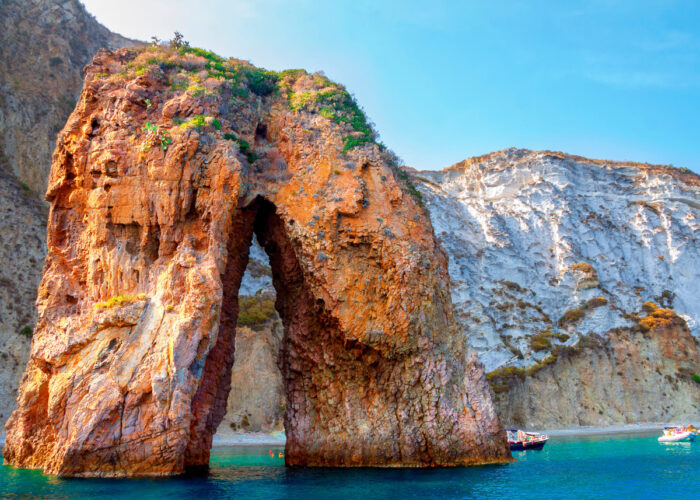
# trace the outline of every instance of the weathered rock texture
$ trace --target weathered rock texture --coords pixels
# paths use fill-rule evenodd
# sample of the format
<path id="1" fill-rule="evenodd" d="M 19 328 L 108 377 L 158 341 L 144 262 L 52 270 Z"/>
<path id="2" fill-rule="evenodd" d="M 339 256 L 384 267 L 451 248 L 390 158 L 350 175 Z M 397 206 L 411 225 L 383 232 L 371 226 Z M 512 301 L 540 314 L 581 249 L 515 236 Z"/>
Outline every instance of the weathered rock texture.
<path id="1" fill-rule="evenodd" d="M 638 335 L 608 336 L 615 327 L 627 331 L 637 325 L 635 317 L 644 302 L 653 301 L 676 310 L 696 337 L 700 332 L 700 306 L 696 298 L 700 292 L 700 245 L 697 240 L 700 214 L 700 178 L 689 171 L 666 166 L 594 160 L 559 153 L 510 149 L 465 161 L 441 171 L 408 172 L 421 193 L 441 245 L 448 252 L 453 312 L 459 330 L 491 374 L 491 382 L 498 393 L 496 404 L 504 424 L 550 428 L 646 421 L 660 422 L 696 414 L 700 385 L 692 379 L 692 364 L 684 368 L 649 343 L 639 344 L 639 356 L 630 357 L 631 364 L 608 370 L 573 370 L 572 362 L 586 368 L 593 351 L 607 360 L 609 351 L 625 349 L 624 339 L 629 339 L 629 349 L 636 350 Z M 660 371 L 680 381 L 659 391 L 655 368 L 645 377 L 644 357 L 652 356 Z M 247 293 L 253 294 L 268 287 L 264 279 L 245 279 Z M 635 398 L 623 396 L 631 377 L 634 381 Z"/>
<path id="2" fill-rule="evenodd" d="M 5 169 L 0 167 L 0 386 L 0 426 L 8 418 L 15 402 L 20 379 L 29 357 L 29 347 L 36 316 L 34 301 L 41 276 L 41 268 L 46 252 L 45 237 L 46 233 L 45 222 L 48 210 L 46 206 L 20 185 L 18 181 Z"/>
<path id="3" fill-rule="evenodd" d="M 700 222 L 700 177 L 693 173 L 665 166 L 594 160 L 553 152 L 511 149 L 470 159 L 443 170 L 414 172 L 412 177 L 428 208 L 435 232 L 450 257 L 451 288 L 455 317 L 489 371 L 504 365 L 525 366 L 544 359 L 560 341 L 556 335 L 550 337 L 551 347 L 538 350 L 532 348 L 532 338 L 547 329 L 570 336 L 563 344 L 572 345 L 580 335 L 607 333 L 612 328 L 630 326 L 627 314 L 637 313 L 644 302 L 653 301 L 673 307 L 687 322 L 693 335 L 700 336 L 700 267 L 700 244 L 697 239 Z"/>
<path id="4" fill-rule="evenodd" d="M 46 250 L 46 221 L 48 210 L 37 193 L 45 191 L 56 137 L 75 105 L 82 83 L 82 68 L 101 47 L 116 47 L 137 43 L 111 33 L 88 14 L 77 0 L 3 0 L 0 4 L 0 213 L 0 349 L 0 424 L 2 428 L 14 407 L 21 375 L 29 355 L 29 344 L 36 317 L 35 301 Z"/>
<path id="5" fill-rule="evenodd" d="M 236 333 L 235 352 L 235 360 L 232 369 L 231 391 L 227 403 L 227 411 L 217 432 L 223 434 L 233 431 L 271 432 L 283 429 L 283 420 L 286 403 L 283 378 L 277 364 L 283 335 L 281 324 L 275 325 L 269 324 L 254 330 L 247 327 L 238 328 Z"/>
<path id="6" fill-rule="evenodd" d="M 502 387 L 496 394 L 496 401 L 502 420 L 510 425 L 533 428 L 567 427 L 572 425 L 595 426 L 643 422 L 694 422 L 700 412 L 700 385 L 690 377 L 700 372 L 700 356 L 697 343 L 682 320 L 676 323 L 659 327 L 649 332 L 617 328 L 604 337 L 597 336 L 585 337 L 574 347 L 562 349 L 556 360 L 531 375 L 513 373 L 508 377 L 496 377 L 497 388 Z"/>
<path id="7" fill-rule="evenodd" d="M 691 376 L 699 372 L 682 369 L 668 349 L 659 351 L 654 341 L 641 341 L 639 335 L 609 335 L 610 331 L 634 329 L 643 302 L 652 301 L 675 310 L 696 338 L 700 333 L 700 272 L 699 261 L 700 177 L 686 169 L 635 163 L 594 160 L 554 152 L 511 149 L 461 162 L 441 171 L 412 172 L 412 179 L 425 200 L 438 239 L 450 258 L 449 269 L 455 320 L 489 372 L 538 373 L 534 379 L 516 386 L 514 393 L 506 395 L 503 385 L 494 386 L 499 391 L 498 407 L 505 424 L 539 426 L 547 428 L 647 421 L 663 421 L 674 416 L 697 416 L 700 385 Z M 633 354 L 625 365 L 613 362 L 594 371 L 586 363 L 626 349 Z M 577 347 L 588 338 L 600 338 L 599 349 L 558 360 L 558 354 Z M 680 382 L 659 389 L 657 369 Z M 647 358 L 655 359 L 653 368 L 644 363 Z"/>
<path id="8" fill-rule="evenodd" d="M 73 109 L 82 84 L 81 70 L 102 47 L 113 49 L 139 43 L 110 32 L 90 15 L 78 0 L 3 0 L 0 4 L 0 114 L 0 151 L 3 151 L 12 172 L 33 191 L 41 192 L 45 190 L 56 136 Z"/>
<path id="9" fill-rule="evenodd" d="M 211 439 L 224 414 L 231 378 L 239 287 L 254 232 L 269 256 L 284 334 L 280 364 L 286 392 L 286 463 L 293 465 L 441 466 L 506 461 L 510 456 L 481 366 L 468 360 L 464 338 L 453 333 L 446 256 L 437 244 L 428 219 L 402 182 L 389 157 L 374 144 L 364 119 L 342 88 L 320 76 L 296 71 L 275 76 L 236 60 L 225 61 L 202 51 L 162 49 L 101 51 L 87 69 L 83 92 L 57 143 L 47 194 L 50 204 L 47 259 L 38 299 L 38 321 L 15 412 L 7 423 L 6 462 L 64 475 L 168 475 L 208 463 Z"/>

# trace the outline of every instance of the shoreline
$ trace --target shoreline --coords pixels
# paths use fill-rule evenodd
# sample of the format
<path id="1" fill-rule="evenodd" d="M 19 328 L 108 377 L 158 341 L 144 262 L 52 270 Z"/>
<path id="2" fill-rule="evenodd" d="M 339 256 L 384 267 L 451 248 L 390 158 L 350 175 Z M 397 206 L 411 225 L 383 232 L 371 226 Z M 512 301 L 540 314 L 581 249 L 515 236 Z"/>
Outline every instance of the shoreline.
<path id="1" fill-rule="evenodd" d="M 215 434 L 213 438 L 212 448 L 232 446 L 257 446 L 261 445 L 278 446 L 284 446 L 286 442 L 286 437 L 284 431 L 269 433 L 260 432 L 244 433 L 235 433 Z"/>
<path id="2" fill-rule="evenodd" d="M 666 423 L 650 422 L 648 423 L 624 424 L 605 426 L 587 426 L 556 429 L 535 430 L 551 437 L 582 436 L 651 432 L 661 432 L 666 425 L 682 425 L 678 423 Z M 256 432 L 252 433 L 234 433 L 216 434 L 213 439 L 212 448 L 235 446 L 258 446 L 262 445 L 277 446 L 284 446 L 286 442 L 286 437 L 283 431 L 271 433 Z M 5 433 L 0 435 L 0 447 L 5 445 Z M 700 427 L 699 423 L 695 422 L 695 427 Z M 529 431 L 533 429 L 523 429 Z"/>
<path id="3" fill-rule="evenodd" d="M 675 424 L 663 423 L 637 423 L 635 424 L 621 424 L 606 426 L 587 426 L 558 429 L 549 429 L 541 431 L 543 434 L 547 434 L 551 437 L 572 436 L 586 436 L 595 435 L 618 434 L 648 432 L 661 432 L 665 426 Z"/>

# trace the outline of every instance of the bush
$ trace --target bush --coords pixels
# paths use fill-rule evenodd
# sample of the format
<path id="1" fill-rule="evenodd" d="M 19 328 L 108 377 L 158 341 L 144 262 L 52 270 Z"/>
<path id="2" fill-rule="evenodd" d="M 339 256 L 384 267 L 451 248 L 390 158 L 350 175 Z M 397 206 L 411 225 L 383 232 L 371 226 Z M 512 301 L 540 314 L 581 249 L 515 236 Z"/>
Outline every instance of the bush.
<path id="1" fill-rule="evenodd" d="M 694 374 L 693 373 L 692 378 L 695 382 L 700 384 L 700 375 L 696 374 Z"/>
<path id="2" fill-rule="evenodd" d="M 518 283 L 510 281 L 503 281 L 503 285 L 509 290 L 517 292 L 524 293 L 526 290 L 521 287 Z"/>
<path id="3" fill-rule="evenodd" d="M 585 315 L 584 309 L 578 308 L 577 309 L 573 309 L 566 311 L 560 319 L 558 323 L 560 327 L 564 326 L 568 324 L 575 323 L 581 320 Z"/>
<path id="4" fill-rule="evenodd" d="M 646 317 L 639 319 L 638 324 L 643 331 L 649 331 L 659 327 L 672 324 L 680 319 L 673 309 L 662 309 L 652 302 L 646 302 L 642 305 L 642 309 L 647 313 Z"/>
<path id="5" fill-rule="evenodd" d="M 147 134 L 147 138 L 141 147 L 143 151 L 148 151 L 152 145 L 159 145 L 162 150 L 166 151 L 168 147 L 172 142 L 168 131 L 160 128 L 156 125 L 154 125 L 147 121 L 144 126 L 144 130 Z M 149 102 L 147 104 L 150 108 L 150 100 L 146 100 Z"/>
<path id="6" fill-rule="evenodd" d="M 180 124 L 180 128 L 194 128 L 199 131 L 206 125 L 210 125 L 217 130 L 221 130 L 221 122 L 217 118 L 207 115 L 197 115 Z"/>
<path id="7" fill-rule="evenodd" d="M 272 293 L 266 292 L 251 296 L 239 296 L 238 300 L 239 304 L 239 310 L 237 322 L 238 326 L 259 326 L 274 318 L 276 312 L 274 299 Z"/>
<path id="8" fill-rule="evenodd" d="M 239 145 L 239 149 L 241 153 L 245 156 L 249 163 L 253 163 L 258 159 L 258 155 L 253 151 L 248 142 L 242 139 L 238 138 L 235 134 L 231 133 L 224 134 L 224 138 L 235 142 Z"/>
<path id="9" fill-rule="evenodd" d="M 609 301 L 605 298 L 606 297 L 601 296 L 593 298 L 586 302 L 586 308 L 588 309 L 592 309 L 606 305 Z"/>
<path id="10" fill-rule="evenodd" d="M 31 338 L 33 335 L 33 328 L 28 325 L 26 325 L 18 332 L 22 335 L 26 337 Z"/>
<path id="11" fill-rule="evenodd" d="M 140 301 L 146 300 L 146 296 L 144 292 L 136 295 L 121 294 L 113 297 L 105 301 L 96 303 L 94 307 L 97 309 L 110 309 L 116 307 L 121 307 L 135 302 Z"/>
<path id="12" fill-rule="evenodd" d="M 587 274 L 591 274 L 595 273 L 595 271 L 593 267 L 589 264 L 585 262 L 580 262 L 573 265 L 572 266 L 572 270 L 582 272 Z"/>
<path id="13" fill-rule="evenodd" d="M 551 333 L 547 331 L 543 331 L 534 336 L 530 338 L 530 346 L 534 351 L 538 352 L 549 349 L 553 346 L 550 340 Z"/>

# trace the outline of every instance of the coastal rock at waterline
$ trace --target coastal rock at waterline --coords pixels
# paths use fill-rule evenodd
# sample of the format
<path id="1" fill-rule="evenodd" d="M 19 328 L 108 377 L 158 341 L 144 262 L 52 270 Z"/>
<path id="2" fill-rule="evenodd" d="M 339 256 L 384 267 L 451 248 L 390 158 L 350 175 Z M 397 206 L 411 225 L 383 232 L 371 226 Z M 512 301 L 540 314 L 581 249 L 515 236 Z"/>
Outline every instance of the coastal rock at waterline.
<path id="1" fill-rule="evenodd" d="M 513 371 L 507 376 L 498 375 L 494 379 L 496 391 L 495 400 L 502 420 L 510 425 L 526 428 L 566 427 L 571 425 L 596 426 L 643 422 L 679 422 L 696 421 L 700 408 L 700 384 L 691 377 L 700 372 L 700 356 L 696 339 L 690 333 L 684 321 L 679 319 L 646 332 L 635 329 L 614 329 L 605 337 L 594 335 L 585 338 L 576 346 L 561 349 L 555 360 L 531 374 Z"/>
<path id="2" fill-rule="evenodd" d="M 212 436 L 224 415 L 231 381 L 238 291 L 254 233 L 269 256 L 284 330 L 280 360 L 286 395 L 286 462 L 292 465 L 333 466 L 446 466 L 508 461 L 510 456 L 481 365 L 469 360 L 464 339 L 453 331 L 446 260 L 427 217 L 408 190 L 390 157 L 373 143 L 371 130 L 346 91 L 322 76 L 297 71 L 276 74 L 194 49 L 151 48 L 99 53 L 87 70 L 82 96 L 58 139 L 46 196 L 51 205 L 48 228 L 48 254 L 37 301 L 38 320 L 15 411 L 7 423 L 6 463 L 68 476 L 168 475 L 208 463 Z"/>

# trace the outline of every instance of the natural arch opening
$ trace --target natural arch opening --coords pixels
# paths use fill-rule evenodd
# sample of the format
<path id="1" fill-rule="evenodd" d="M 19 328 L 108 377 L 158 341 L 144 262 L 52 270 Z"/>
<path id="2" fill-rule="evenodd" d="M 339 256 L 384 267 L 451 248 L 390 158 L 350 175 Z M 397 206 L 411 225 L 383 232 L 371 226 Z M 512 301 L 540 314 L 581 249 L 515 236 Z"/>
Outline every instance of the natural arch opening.
<path id="1" fill-rule="evenodd" d="M 283 334 L 283 325 L 275 307 L 276 294 L 272 282 L 272 272 L 267 254 L 254 236 L 250 249 L 248 263 L 239 288 L 238 301 L 239 309 L 234 346 L 235 352 L 231 378 L 231 389 L 228 396 L 226 412 L 217 430 L 217 436 L 225 438 L 235 433 L 255 432 L 276 433 L 284 430 L 283 417 L 286 404 L 283 381 L 278 362 Z"/>
<path id="2" fill-rule="evenodd" d="M 231 371 L 234 360 L 236 327 L 240 306 L 238 298 L 243 275 L 249 262 L 249 249 L 255 236 L 269 259 L 271 276 L 276 295 L 275 308 L 281 318 L 283 327 L 278 363 L 284 388 L 284 426 L 287 437 L 285 456 L 288 464 L 334 465 L 343 463 L 372 464 L 379 458 L 381 462 L 400 463 L 402 439 L 413 440 L 412 436 L 400 436 L 395 433 L 397 420 L 410 417 L 392 413 L 386 414 L 385 409 L 395 404 L 391 395 L 386 393 L 388 386 L 400 391 L 403 381 L 399 373 L 380 362 L 382 356 L 370 346 L 345 338 L 336 320 L 330 317 L 323 299 L 313 298 L 288 233 L 294 229 L 294 221 L 289 228 L 269 201 L 260 197 L 240 212 L 234 225 L 225 273 L 221 276 L 224 290 L 218 340 L 206 359 L 200 384 L 192 404 L 192 422 L 185 460 L 185 467 L 207 467 L 212 439 L 227 410 L 227 402 L 231 387 Z M 366 424 L 373 419 L 381 419 L 376 429 Z M 429 449 L 417 454 L 427 461 Z M 338 434 L 338 447 L 332 442 Z"/>
<path id="3" fill-rule="evenodd" d="M 281 218 L 277 215 L 275 205 L 259 197 L 239 213 L 230 238 L 226 268 L 222 276 L 223 292 L 218 340 L 206 359 L 201 382 L 192 404 L 193 418 L 185 461 L 187 467 L 206 467 L 214 434 L 222 423 L 232 430 L 279 430 L 281 417 L 285 412 L 290 388 L 283 374 L 288 363 L 287 331 L 292 324 L 305 331 L 311 327 L 303 318 L 306 307 L 299 307 L 304 300 L 310 303 L 309 294 L 304 292 L 304 280 Z M 257 361 L 264 363 L 265 374 L 256 381 L 253 395 L 235 383 L 250 385 L 250 378 L 255 376 Z M 247 269 L 259 278 L 263 286 L 253 291 L 245 285 L 241 294 L 241 284 Z M 239 345 L 244 364 L 231 376 L 235 358 L 237 334 L 243 338 Z M 264 405 L 254 417 L 250 409 L 256 398 L 264 399 Z M 228 419 L 223 419 L 227 412 L 231 413 Z M 255 254 L 251 261 L 250 248 Z M 270 363 L 274 356 L 274 368 Z"/>

